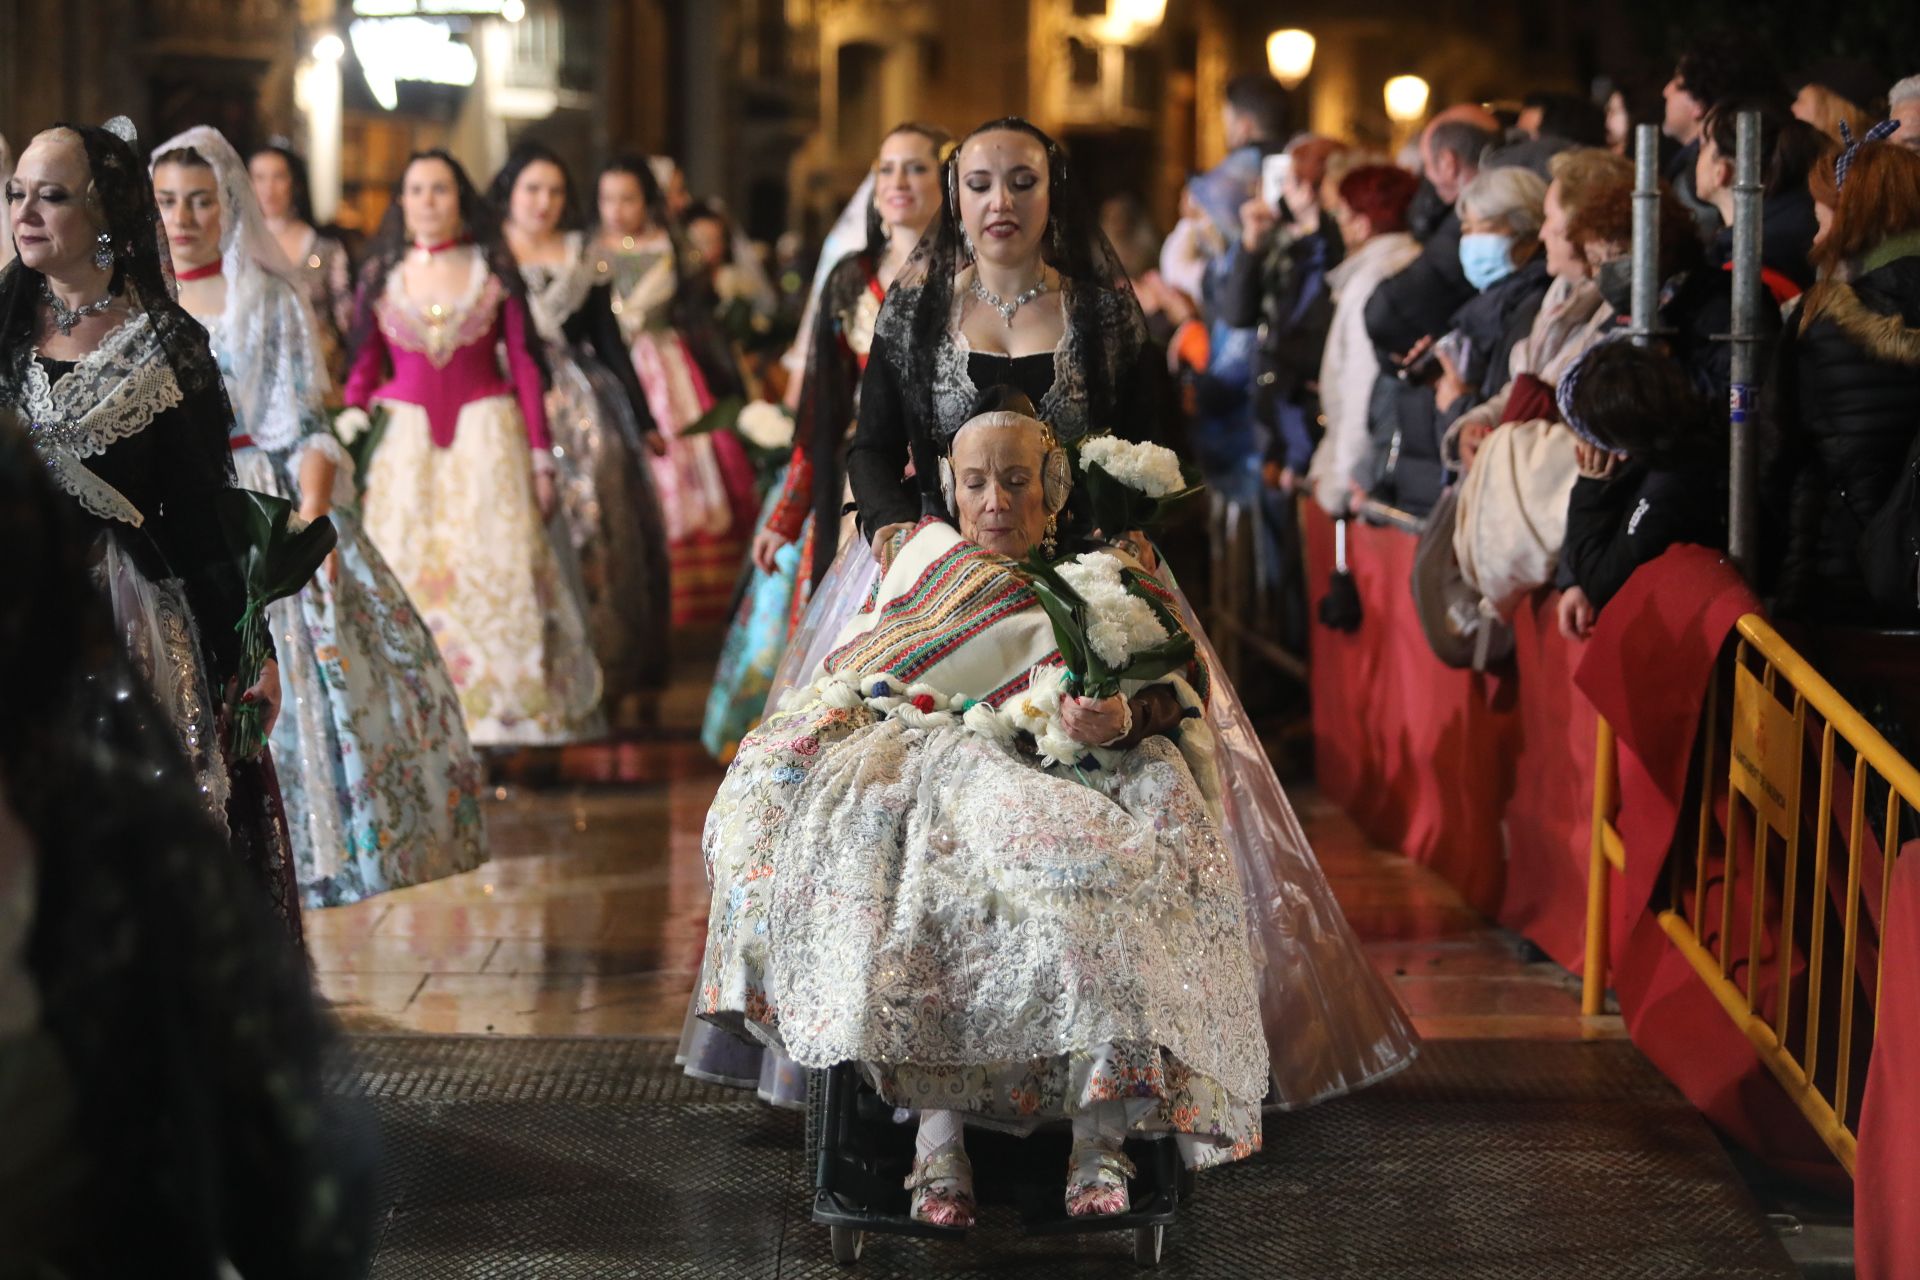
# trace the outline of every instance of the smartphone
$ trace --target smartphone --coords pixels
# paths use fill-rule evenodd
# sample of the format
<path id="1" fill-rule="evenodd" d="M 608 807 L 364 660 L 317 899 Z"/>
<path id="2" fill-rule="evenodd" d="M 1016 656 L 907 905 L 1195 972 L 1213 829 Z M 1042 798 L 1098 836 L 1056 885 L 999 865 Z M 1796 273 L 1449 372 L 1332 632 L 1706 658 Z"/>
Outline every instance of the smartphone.
<path id="1" fill-rule="evenodd" d="M 1283 191 L 1285 184 L 1290 180 L 1292 169 L 1292 157 L 1284 152 L 1266 156 L 1262 159 L 1260 186 L 1262 200 L 1271 207 L 1284 212 Z"/>

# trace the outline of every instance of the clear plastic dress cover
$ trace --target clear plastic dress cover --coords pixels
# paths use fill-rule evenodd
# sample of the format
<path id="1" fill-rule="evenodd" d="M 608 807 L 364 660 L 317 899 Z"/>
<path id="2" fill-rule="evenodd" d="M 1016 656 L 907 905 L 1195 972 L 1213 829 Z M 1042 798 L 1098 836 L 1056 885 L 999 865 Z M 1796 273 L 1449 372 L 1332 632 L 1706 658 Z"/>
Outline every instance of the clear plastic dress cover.
<path id="1" fill-rule="evenodd" d="M 1175 584 L 1183 618 L 1213 676 L 1207 719 L 1218 740 L 1225 829 L 1248 901 L 1250 930 L 1260 973 L 1260 1007 L 1272 1068 L 1271 1106 L 1301 1108 L 1360 1088 L 1407 1066 L 1417 1053 L 1418 1037 L 1405 1011 L 1369 962 L 1337 902 L 1241 702 L 1222 672 L 1218 657 L 1185 596 Z M 768 705 L 773 708 L 786 690 L 816 678 L 836 636 L 872 592 L 880 570 L 868 547 L 856 539 L 844 545 L 823 582 L 775 677 Z"/>

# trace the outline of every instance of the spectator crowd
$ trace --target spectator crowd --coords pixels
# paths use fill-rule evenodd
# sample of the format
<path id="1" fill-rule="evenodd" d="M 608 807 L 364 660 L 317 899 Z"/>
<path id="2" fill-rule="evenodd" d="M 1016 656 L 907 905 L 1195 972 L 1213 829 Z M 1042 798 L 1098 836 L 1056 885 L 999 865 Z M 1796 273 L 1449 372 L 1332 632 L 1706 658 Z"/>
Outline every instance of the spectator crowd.
<path id="1" fill-rule="evenodd" d="M 1514 103 L 1452 105 L 1436 113 L 1400 158 L 1314 134 L 1286 136 L 1287 96 L 1267 77 L 1240 77 L 1226 91 L 1227 160 L 1193 179 L 1155 270 L 1135 270 L 1144 304 L 1169 337 L 1169 358 L 1189 389 L 1193 456 L 1218 496 L 1254 509 L 1286 591 L 1301 596 L 1296 501 L 1316 503 L 1336 520 L 1394 521 L 1422 531 L 1413 590 L 1434 651 L 1458 667 L 1499 662 L 1514 610 L 1535 590 L 1558 589 L 1558 624 L 1569 638 L 1584 637 L 1633 571 L 1676 543 L 1727 546 L 1736 153 L 1739 117 L 1758 113 L 1762 156 L 1759 439 L 1758 588 L 1781 619 L 1893 628 L 1920 621 L 1920 75 L 1889 84 L 1863 63 L 1828 59 L 1789 77 L 1740 32 L 1699 37 L 1679 58 L 1657 99 L 1602 81 L 1594 97 L 1544 92 Z M 1660 125 L 1657 304 L 1641 335 L 1631 317 L 1635 131 L 1638 124 Z M 1306 608 L 1293 608 L 1280 639 L 1303 644 Z"/>

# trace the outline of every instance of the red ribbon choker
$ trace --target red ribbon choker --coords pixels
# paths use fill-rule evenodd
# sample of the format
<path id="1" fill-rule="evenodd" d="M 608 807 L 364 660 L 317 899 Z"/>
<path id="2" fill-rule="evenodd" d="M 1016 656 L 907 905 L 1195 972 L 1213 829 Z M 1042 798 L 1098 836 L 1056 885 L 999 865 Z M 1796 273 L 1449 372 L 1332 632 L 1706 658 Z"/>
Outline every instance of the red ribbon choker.
<path id="1" fill-rule="evenodd" d="M 418 243 L 414 247 L 431 256 L 458 247 L 471 243 L 470 239 L 464 235 L 453 239 L 431 245 Z"/>
<path id="2" fill-rule="evenodd" d="M 223 263 L 221 259 L 217 259 L 198 268 L 176 272 L 176 281 L 183 283 L 192 282 L 212 277 L 223 273 Z"/>

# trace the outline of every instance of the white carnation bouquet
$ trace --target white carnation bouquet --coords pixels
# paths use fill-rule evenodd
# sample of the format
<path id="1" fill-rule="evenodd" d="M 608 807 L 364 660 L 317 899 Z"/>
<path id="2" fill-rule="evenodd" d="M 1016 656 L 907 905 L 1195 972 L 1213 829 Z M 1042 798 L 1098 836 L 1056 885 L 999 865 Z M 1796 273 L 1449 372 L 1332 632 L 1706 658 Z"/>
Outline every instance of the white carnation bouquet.
<path id="1" fill-rule="evenodd" d="M 1158 528 L 1177 516 L 1182 506 L 1202 492 L 1202 487 L 1188 478 L 1173 450 L 1148 442 L 1130 442 L 1110 434 L 1086 438 L 1078 448 L 1080 481 L 1095 528 L 1110 539 L 1131 531 Z"/>
<path id="2" fill-rule="evenodd" d="M 1053 624 L 1055 642 L 1067 667 L 1067 692 L 1097 699 L 1118 694 L 1122 681 L 1150 682 L 1183 668 L 1194 658 L 1194 644 L 1163 601 L 1148 593 L 1114 553 L 1098 550 L 1052 566 L 1037 558 L 1025 565 L 1032 588 Z"/>
<path id="3" fill-rule="evenodd" d="M 742 437 L 757 448 L 772 451 L 791 448 L 794 435 L 794 418 L 784 405 L 763 400 L 755 400 L 745 405 L 740 411 L 735 423 L 735 429 Z"/>

